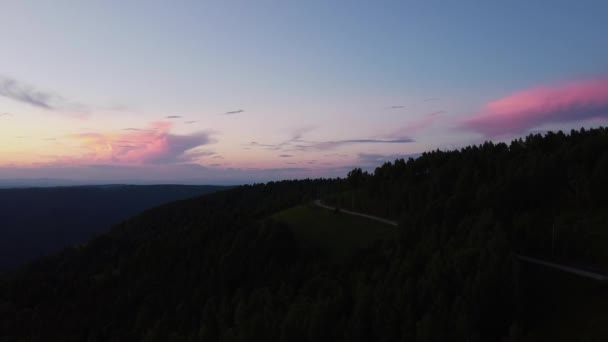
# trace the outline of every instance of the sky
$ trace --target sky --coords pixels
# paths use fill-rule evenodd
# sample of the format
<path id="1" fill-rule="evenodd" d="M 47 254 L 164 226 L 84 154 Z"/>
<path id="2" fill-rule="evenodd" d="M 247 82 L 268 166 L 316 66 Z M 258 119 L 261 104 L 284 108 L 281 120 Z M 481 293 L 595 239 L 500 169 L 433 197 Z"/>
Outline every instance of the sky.
<path id="1" fill-rule="evenodd" d="M 159 183 L 236 184 L 295 178 L 344 177 L 354 166 L 371 170 L 385 162 L 435 149 L 450 150 L 487 141 L 507 141 L 531 133 L 608 125 L 608 1 L 165 1 L 6 1 L 2 2 L 0 40 L 0 179 L 59 179 L 79 183 Z"/>

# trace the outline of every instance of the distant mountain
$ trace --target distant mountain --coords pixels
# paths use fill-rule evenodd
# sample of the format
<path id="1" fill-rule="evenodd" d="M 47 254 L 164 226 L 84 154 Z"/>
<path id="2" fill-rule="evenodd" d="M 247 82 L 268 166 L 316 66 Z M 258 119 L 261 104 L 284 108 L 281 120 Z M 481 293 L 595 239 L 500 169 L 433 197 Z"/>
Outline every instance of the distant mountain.
<path id="1" fill-rule="evenodd" d="M 43 187 L 76 186 L 89 185 L 86 183 L 75 181 L 59 179 L 47 178 L 24 179 L 15 178 L 17 179 L 0 179 L 0 189 L 9 188 L 22 188 Z M 98 184 L 100 183 L 90 183 L 92 184 Z"/>
<path id="2" fill-rule="evenodd" d="M 131 179 L 115 180 L 110 183 L 108 181 L 94 180 L 89 180 L 85 181 L 81 180 L 64 179 L 58 178 L 4 178 L 0 180 L 0 189 L 13 188 L 55 187 L 82 186 L 100 186 L 100 184 L 129 185 L 157 185 L 161 184 L 184 185 L 209 186 L 209 185 L 196 180 L 188 181 L 181 183 L 175 183 L 162 180 L 147 180 Z M 248 179 L 241 182 L 233 182 L 229 184 L 214 184 L 212 185 L 229 186 L 233 186 L 233 184 L 240 184 L 247 183 Z"/>
<path id="3" fill-rule="evenodd" d="M 0 189 L 0 272 L 16 267 L 38 256 L 59 251 L 64 247 L 85 242 L 98 234 L 108 231 L 110 227 L 144 210 L 169 202 L 199 196 L 222 189 L 224 187 L 214 186 L 158 185 L 144 186 L 122 185 L 101 185 L 99 186 L 83 186 L 32 188 L 20 188 Z"/>

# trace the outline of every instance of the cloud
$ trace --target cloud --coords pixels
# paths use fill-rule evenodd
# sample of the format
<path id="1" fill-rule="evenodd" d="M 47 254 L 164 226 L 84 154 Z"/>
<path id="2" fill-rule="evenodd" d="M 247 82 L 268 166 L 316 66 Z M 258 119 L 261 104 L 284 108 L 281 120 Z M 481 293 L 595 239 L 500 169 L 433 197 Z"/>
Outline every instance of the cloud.
<path id="1" fill-rule="evenodd" d="M 5 113 L 7 112 L 3 113 L 0 113 L 0 117 L 13 117 L 13 115 L 9 113 Z"/>
<path id="2" fill-rule="evenodd" d="M 572 122 L 588 120 L 608 119 L 608 78 L 599 79 L 542 86 L 522 91 L 488 104 L 475 116 L 463 122 L 463 126 L 467 129 L 478 132 L 487 137 L 494 137 L 527 132 L 544 124 Z"/>
<path id="3" fill-rule="evenodd" d="M 414 142 L 414 140 L 406 137 L 402 137 L 404 138 L 390 139 L 354 139 L 348 140 L 332 141 L 326 142 L 324 143 L 331 144 L 339 144 L 362 143 L 409 143 Z"/>
<path id="4" fill-rule="evenodd" d="M 433 125 L 436 120 L 438 116 L 444 113 L 444 111 L 437 111 L 428 114 L 416 120 L 410 122 L 406 125 L 392 132 L 388 137 L 392 137 L 409 136 L 422 131 L 428 128 Z"/>
<path id="5" fill-rule="evenodd" d="M 198 120 L 193 120 L 195 121 L 185 121 L 186 124 L 192 124 L 198 122 Z"/>
<path id="6" fill-rule="evenodd" d="M 126 131 L 134 131 L 151 132 L 155 130 L 150 129 L 131 128 L 125 128 L 121 130 Z"/>
<path id="7" fill-rule="evenodd" d="M 427 98 L 422 101 L 426 102 L 436 101 L 440 100 L 439 98 L 435 97 L 429 97 L 431 98 Z"/>
<path id="8" fill-rule="evenodd" d="M 317 128 L 315 127 L 317 126 L 305 126 L 301 127 L 295 128 L 292 132 L 290 141 L 291 140 L 298 140 L 302 138 L 305 134 Z"/>
<path id="9" fill-rule="evenodd" d="M 58 99 L 57 95 L 51 93 L 38 90 L 31 86 L 23 84 L 14 79 L 4 76 L 0 76 L 0 95 L 14 100 L 20 102 L 29 104 L 33 106 L 50 110 L 56 109 L 53 103 Z"/>
<path id="10" fill-rule="evenodd" d="M 249 144 L 250 146 L 263 147 L 274 147 L 279 145 L 271 144 L 262 144 L 255 141 L 251 141 Z"/>
<path id="11" fill-rule="evenodd" d="M 408 137 L 393 137 L 395 138 L 379 139 L 353 139 L 330 141 L 289 140 L 276 144 L 263 144 L 253 141 L 248 145 L 252 147 L 263 147 L 272 151 L 278 151 L 278 150 L 287 152 L 292 151 L 308 151 L 313 150 L 320 151 L 331 150 L 345 145 L 360 144 L 401 144 L 414 142 L 414 140 Z"/>
<path id="12" fill-rule="evenodd" d="M 174 115 L 170 115 L 172 116 L 167 116 L 164 118 L 171 119 L 175 119 L 182 118 L 182 116 Z"/>
<path id="13" fill-rule="evenodd" d="M 178 159 L 193 162 L 195 162 L 204 157 L 207 157 L 215 155 L 215 152 L 206 150 L 191 150 L 185 152 L 180 156 L 178 156 Z"/>
<path id="14" fill-rule="evenodd" d="M 317 127 L 314 126 L 304 126 L 293 129 L 293 130 L 290 134 L 290 138 L 286 140 L 276 144 L 267 144 L 259 143 L 255 141 L 250 142 L 249 146 L 260 147 L 264 147 L 268 150 L 275 151 L 285 150 L 286 151 L 294 151 L 293 147 L 300 143 L 307 142 L 301 138 L 305 135 L 304 134 L 313 130 Z"/>
<path id="15" fill-rule="evenodd" d="M 196 162 L 199 158 L 215 154 L 209 151 L 192 150 L 197 147 L 214 143 L 211 132 L 206 131 L 193 133 L 188 135 L 177 135 L 169 133 L 174 124 L 168 122 L 154 122 L 151 129 L 146 130 L 138 129 L 126 129 L 130 132 L 109 134 L 95 133 L 85 133 L 71 135 L 67 137 L 77 143 L 86 153 L 80 157 L 63 160 L 77 164 L 90 163 L 145 164 L 168 164 Z"/>
<path id="16" fill-rule="evenodd" d="M 238 109 L 240 110 L 229 111 L 224 113 L 224 115 L 230 115 L 242 113 L 245 111 L 242 109 Z"/>
<path id="17" fill-rule="evenodd" d="M 401 109 L 405 107 L 402 105 L 395 105 L 387 107 L 387 109 Z"/>
<path id="18" fill-rule="evenodd" d="M 279 157 L 284 158 L 288 158 L 293 157 L 293 155 L 287 154 L 283 154 L 279 155 Z"/>
<path id="19" fill-rule="evenodd" d="M 81 112 L 86 111 L 86 108 L 82 105 L 70 102 L 66 100 L 62 97 L 54 93 L 37 89 L 34 87 L 9 77 L 0 75 L 0 95 L 7 98 L 36 107 L 48 110 L 68 110 Z"/>

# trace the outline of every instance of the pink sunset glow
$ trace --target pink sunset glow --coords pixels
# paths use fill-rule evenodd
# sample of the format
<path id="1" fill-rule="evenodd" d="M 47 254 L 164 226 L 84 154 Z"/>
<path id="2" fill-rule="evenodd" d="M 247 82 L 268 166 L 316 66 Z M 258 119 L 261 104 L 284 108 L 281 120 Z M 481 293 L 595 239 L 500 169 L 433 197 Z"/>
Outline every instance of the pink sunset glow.
<path id="1" fill-rule="evenodd" d="M 546 123 L 568 122 L 599 119 L 608 116 L 608 78 L 567 83 L 551 86 L 543 86 L 519 92 L 497 101 L 487 104 L 477 116 L 464 121 L 464 126 L 469 129 L 483 134 L 487 137 L 493 137 L 517 133 L 522 133 Z"/>
<path id="2" fill-rule="evenodd" d="M 117 133 L 86 133 L 69 135 L 68 138 L 77 142 L 80 147 L 86 151 L 81 158 L 72 161 L 78 163 L 144 164 L 149 163 L 184 161 L 192 161 L 201 156 L 201 152 L 189 151 L 199 146 L 208 144 L 213 142 L 208 132 L 199 132 L 186 135 L 176 135 L 170 133 L 174 123 L 168 122 L 154 122 L 146 129 L 127 128 Z"/>
<path id="3" fill-rule="evenodd" d="M 406 125 L 394 131 L 390 134 L 388 136 L 392 138 L 407 136 L 412 136 L 421 132 L 429 128 L 436 122 L 437 118 L 444 114 L 444 111 L 434 111 L 420 118 L 410 122 Z"/>

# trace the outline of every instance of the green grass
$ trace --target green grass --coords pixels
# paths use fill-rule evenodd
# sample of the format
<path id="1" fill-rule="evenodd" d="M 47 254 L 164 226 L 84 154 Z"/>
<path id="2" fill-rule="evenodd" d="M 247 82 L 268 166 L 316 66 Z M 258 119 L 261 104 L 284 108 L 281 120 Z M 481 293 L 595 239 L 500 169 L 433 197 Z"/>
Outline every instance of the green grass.
<path id="1" fill-rule="evenodd" d="M 380 239 L 393 238 L 397 236 L 399 228 L 365 218 L 344 214 L 337 214 L 332 211 L 309 204 L 295 207 L 274 214 L 272 218 L 289 226 L 304 248 L 317 249 L 325 253 L 333 260 L 340 261 L 349 257 L 358 249 L 363 248 Z"/>

